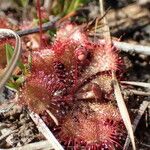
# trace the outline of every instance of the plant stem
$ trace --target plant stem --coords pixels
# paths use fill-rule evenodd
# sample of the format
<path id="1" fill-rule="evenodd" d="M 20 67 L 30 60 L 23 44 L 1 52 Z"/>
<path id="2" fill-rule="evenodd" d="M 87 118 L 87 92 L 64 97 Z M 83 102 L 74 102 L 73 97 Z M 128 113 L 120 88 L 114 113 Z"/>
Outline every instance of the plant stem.
<path id="1" fill-rule="evenodd" d="M 115 72 L 112 71 L 112 75 L 113 81 L 112 83 L 114 88 L 114 93 L 118 106 L 120 113 L 124 122 L 126 128 L 128 132 L 128 136 L 130 137 L 132 145 L 133 150 L 136 150 L 135 141 L 134 137 L 133 130 L 131 122 L 128 111 L 123 98 L 119 84 L 117 79 L 116 76 Z M 125 150 L 127 149 L 122 149 Z"/>
<path id="2" fill-rule="evenodd" d="M 147 55 L 150 55 L 150 47 L 148 46 L 139 45 L 131 44 L 123 42 L 113 41 L 113 44 L 120 50 L 125 51 L 123 52 L 136 53 L 134 52 L 139 53 Z"/>
<path id="3" fill-rule="evenodd" d="M 125 42 L 113 41 L 113 44 L 120 50 L 125 52 L 134 53 L 140 53 L 146 55 L 150 55 L 150 47 L 148 46 L 139 45 L 131 44 Z M 46 31 L 49 30 L 49 29 L 57 26 L 56 23 L 60 18 L 58 15 L 57 17 L 56 17 L 51 21 L 47 22 L 49 23 L 44 23 L 42 26 L 42 31 Z M 21 31 L 17 31 L 16 33 L 20 36 L 23 36 L 39 32 L 40 28 L 39 27 L 35 27 L 33 28 Z M 103 42 L 104 42 L 104 40 L 100 40 Z"/>
<path id="4" fill-rule="evenodd" d="M 150 96 L 150 92 L 146 92 L 135 90 L 129 89 L 131 90 L 126 90 L 122 91 L 122 93 L 130 95 L 134 94 L 135 95 L 146 96 Z"/>
<path id="5" fill-rule="evenodd" d="M 39 31 L 40 43 L 40 47 L 42 47 L 42 20 L 41 11 L 40 4 L 40 0 L 37 0 L 37 15 L 39 19 Z"/>
<path id="6" fill-rule="evenodd" d="M 126 43 L 126 42 L 112 41 L 115 47 L 122 51 L 132 53 L 137 53 L 141 54 L 139 53 L 146 55 L 150 55 L 150 47 L 148 46 L 138 45 Z M 105 40 L 101 40 L 99 41 L 103 44 L 105 44 Z"/>
<path id="7" fill-rule="evenodd" d="M 56 21 L 58 21 L 60 17 L 58 16 L 53 19 L 53 20 L 43 24 L 42 27 L 42 31 L 46 31 L 50 29 L 51 28 L 55 27 L 56 25 Z M 24 30 L 23 31 L 21 30 L 16 32 L 19 36 L 23 36 L 31 34 L 36 33 L 40 31 L 40 28 L 39 27 L 35 27 L 30 29 Z"/>
<path id="8" fill-rule="evenodd" d="M 132 85 L 133 86 L 137 86 L 141 87 L 150 88 L 150 83 L 141 82 L 129 81 L 121 81 L 122 84 Z"/>

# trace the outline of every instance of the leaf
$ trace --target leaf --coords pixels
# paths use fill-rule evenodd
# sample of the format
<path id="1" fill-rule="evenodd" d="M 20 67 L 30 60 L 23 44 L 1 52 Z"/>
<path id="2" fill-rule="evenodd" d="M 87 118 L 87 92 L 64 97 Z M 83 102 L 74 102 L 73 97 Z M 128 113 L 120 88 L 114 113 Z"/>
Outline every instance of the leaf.
<path id="1" fill-rule="evenodd" d="M 68 9 L 67 13 L 70 13 L 77 10 L 82 3 L 82 0 L 72 0 L 72 1 Z"/>
<path id="2" fill-rule="evenodd" d="M 18 90 L 21 85 L 22 85 L 25 80 L 25 76 L 22 75 L 18 76 L 14 76 L 16 75 L 12 76 L 8 82 L 7 82 L 6 86 L 8 86 L 10 88 Z"/>
<path id="3" fill-rule="evenodd" d="M 22 74 L 20 75 L 12 75 L 10 79 L 7 83 L 6 86 L 7 86 L 14 89 L 18 89 L 22 84 L 25 80 L 25 76 L 24 75 L 28 73 L 28 71 L 26 65 L 24 64 L 19 60 L 17 63 L 17 65 L 20 69 L 22 72 Z M 14 51 L 14 49 L 11 45 L 7 44 L 6 43 L 5 48 L 6 54 L 7 64 L 9 64 L 13 55 Z"/>
<path id="4" fill-rule="evenodd" d="M 48 34 L 53 37 L 55 34 L 56 36 L 56 30 L 57 29 L 53 28 L 49 30 L 48 29 Z"/>
<path id="5" fill-rule="evenodd" d="M 7 63 L 8 65 L 13 55 L 14 51 L 14 49 L 11 45 L 7 44 L 5 46 L 6 55 Z M 26 73 L 26 68 L 24 64 L 19 60 L 17 63 L 17 65 L 24 74 Z"/>
<path id="6" fill-rule="evenodd" d="M 89 0 L 57 0 L 57 4 L 53 8 L 52 12 L 56 15 L 60 14 L 58 15 L 63 16 L 64 16 L 68 14 L 77 10 L 81 5 L 81 4 L 85 4 L 91 1 Z"/>
<path id="7" fill-rule="evenodd" d="M 17 80 L 16 79 L 16 83 L 19 85 L 21 84 L 25 81 L 25 77 L 23 76 L 19 76 Z"/>
<path id="8" fill-rule="evenodd" d="M 21 1 L 21 5 L 24 7 L 26 7 L 29 1 L 30 0 L 19 0 Z"/>
<path id="9" fill-rule="evenodd" d="M 14 50 L 12 46 L 8 44 L 5 45 L 6 55 L 7 63 L 8 65 L 13 55 Z"/>

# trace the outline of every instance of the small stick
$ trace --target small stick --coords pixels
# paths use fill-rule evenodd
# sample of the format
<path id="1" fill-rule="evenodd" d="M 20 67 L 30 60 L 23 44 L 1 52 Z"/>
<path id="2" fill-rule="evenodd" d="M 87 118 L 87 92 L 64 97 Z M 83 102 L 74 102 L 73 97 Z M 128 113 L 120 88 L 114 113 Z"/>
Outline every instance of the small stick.
<path id="1" fill-rule="evenodd" d="M 150 55 L 150 46 L 146 46 L 140 45 L 131 44 L 124 42 L 112 41 L 112 42 L 116 48 L 117 48 L 122 51 L 130 53 L 137 53 L 146 55 Z M 100 43 L 105 44 L 105 40 L 100 40 Z"/>
<path id="2" fill-rule="evenodd" d="M 131 44 L 123 42 L 113 41 L 114 46 L 115 46 L 120 50 L 124 51 L 125 52 L 136 53 L 134 52 L 139 53 L 146 55 L 150 55 L 150 47 L 148 46 L 139 45 Z"/>
<path id="3" fill-rule="evenodd" d="M 4 140 L 6 138 L 10 135 L 16 132 L 18 132 L 18 130 L 13 130 L 15 131 L 10 131 L 1 136 L 0 137 L 0 141 Z"/>
<path id="4" fill-rule="evenodd" d="M 122 84 L 126 84 L 136 86 L 145 87 L 146 88 L 150 88 L 150 83 L 141 82 L 129 81 L 121 81 Z"/>
<path id="5" fill-rule="evenodd" d="M 141 142 L 140 144 L 150 149 L 150 144 L 146 144 Z"/>
<path id="6" fill-rule="evenodd" d="M 138 113 L 135 119 L 134 118 L 133 127 L 133 128 L 134 133 L 136 129 L 138 124 L 139 124 L 139 122 L 145 111 L 150 103 L 150 102 L 146 101 L 142 101 L 144 102 L 140 105 L 139 111 L 138 109 Z M 125 150 L 127 150 L 129 146 L 130 142 L 130 140 L 129 136 L 127 136 L 126 141 L 124 147 Z"/>
<path id="7" fill-rule="evenodd" d="M 130 95 L 131 94 L 143 96 L 150 96 L 150 92 L 146 92 L 135 90 L 130 89 L 131 90 L 129 90 L 122 91 L 122 93 Z"/>
<path id="8" fill-rule="evenodd" d="M 29 113 L 30 116 L 36 125 L 38 129 L 45 137 L 49 142 L 49 144 L 51 144 L 55 150 L 65 150 L 63 148 L 55 137 L 49 129 L 44 122 L 40 117 L 39 115 L 33 112 Z"/>
<path id="9" fill-rule="evenodd" d="M 4 149 L 0 149 L 1 150 L 41 150 L 39 149 L 45 150 L 43 149 L 48 150 L 54 149 L 53 148 L 49 143 L 49 141 L 39 141 L 41 142 L 36 142 L 28 144 L 27 144 L 23 146 L 12 148 Z"/>
<path id="10" fill-rule="evenodd" d="M 16 32 L 19 36 L 23 36 L 31 34 L 36 33 L 40 31 L 40 28 L 39 27 L 36 27 L 29 29 L 21 31 L 21 30 Z M 55 26 L 56 21 L 58 21 L 60 17 L 58 16 L 53 19 L 53 20 L 43 24 L 42 27 L 42 31 L 46 31 Z"/>

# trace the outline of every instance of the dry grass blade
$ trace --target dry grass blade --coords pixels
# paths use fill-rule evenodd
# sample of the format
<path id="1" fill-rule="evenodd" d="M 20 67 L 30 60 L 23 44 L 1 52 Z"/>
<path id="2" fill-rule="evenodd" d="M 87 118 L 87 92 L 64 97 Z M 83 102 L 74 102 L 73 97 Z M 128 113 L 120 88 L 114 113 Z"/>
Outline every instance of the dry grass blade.
<path id="1" fill-rule="evenodd" d="M 135 119 L 134 118 L 133 127 L 133 131 L 135 131 L 139 122 L 145 111 L 150 104 L 150 102 L 146 101 L 143 101 L 143 102 L 140 107 L 137 115 Z M 130 140 L 129 135 L 126 139 L 125 146 L 124 144 L 124 149 L 127 150 L 129 146 L 130 142 Z"/>
<path id="2" fill-rule="evenodd" d="M 130 95 L 134 94 L 135 95 L 146 96 L 150 96 L 150 92 L 146 92 L 135 90 L 129 89 L 131 90 L 125 90 L 121 92 L 126 95 L 126 94 Z"/>
<path id="3" fill-rule="evenodd" d="M 150 54 L 150 47 L 148 46 L 138 45 L 124 42 L 112 41 L 113 45 L 118 49 L 121 51 L 123 51 L 129 53 L 137 53 L 147 55 L 149 56 Z M 100 42 L 105 44 L 105 41 L 107 40 L 100 40 L 102 41 Z M 98 36 L 97 34 L 96 36 Z"/>
<path id="4" fill-rule="evenodd" d="M 0 149 L 1 150 L 42 150 L 40 149 L 45 150 L 49 150 L 54 148 L 49 144 L 49 141 L 39 141 L 41 142 L 37 142 L 24 145 L 24 146 L 12 148 L 6 149 Z"/>
<path id="5" fill-rule="evenodd" d="M 2 36 L 0 36 L 0 39 L 4 38 L 4 37 L 12 35 L 15 37 L 16 41 L 14 53 L 12 57 L 10 62 L 5 69 L 5 70 L 2 74 L 1 76 L 0 74 L 0 89 L 2 88 L 10 77 L 17 64 L 17 62 L 21 54 L 21 40 L 18 34 L 13 31 L 9 29 L 0 29 L 0 34 L 2 34 Z"/>
<path id="6" fill-rule="evenodd" d="M 49 142 L 50 145 L 52 145 L 53 149 L 58 150 L 65 150 L 63 148 L 52 133 L 43 121 L 38 114 L 32 112 L 28 114 L 30 115 L 30 116 L 34 122 L 37 126 L 38 130 L 42 133 Z"/>
<path id="7" fill-rule="evenodd" d="M 123 120 L 129 135 L 131 139 L 133 150 L 136 150 L 134 137 L 132 127 L 131 121 L 126 107 L 125 103 L 123 99 L 119 85 L 119 84 L 116 77 L 115 72 L 112 71 L 112 76 L 114 83 L 113 81 L 114 92 L 118 106 Z M 105 17 L 104 16 L 103 22 L 105 26 L 103 27 L 104 31 L 108 31 L 106 32 L 104 32 L 104 40 L 108 42 L 106 43 L 111 45 L 112 43 L 112 42 L 110 34 L 110 30 L 107 24 L 107 21 Z M 104 13 L 104 5 L 103 0 L 99 0 L 100 8 L 101 15 L 105 14 Z"/>
<path id="8" fill-rule="evenodd" d="M 123 120 L 129 135 L 131 139 L 133 150 L 136 150 L 134 137 L 132 127 L 131 121 L 129 115 L 124 101 L 122 96 L 118 81 L 117 80 L 115 73 L 112 70 L 112 76 L 114 83 L 113 81 L 114 92 L 118 106 Z M 109 26 L 107 25 L 107 21 L 105 17 L 104 16 L 103 22 L 105 26 L 103 28 L 104 31 L 108 31 L 103 33 L 104 37 L 104 40 L 106 41 L 108 42 L 106 43 L 111 45 L 112 44 L 112 40 L 111 39 Z M 104 4 L 103 0 L 99 0 L 100 8 L 101 15 L 105 14 L 104 13 Z"/>
<path id="9" fill-rule="evenodd" d="M 103 32 L 104 30 L 103 35 L 106 42 L 107 40 L 107 44 L 111 44 L 112 43 L 111 39 L 109 26 L 107 24 L 107 20 L 105 16 L 104 5 L 104 4 L 103 0 L 99 0 L 100 10 L 101 17 L 102 16 L 104 16 L 102 20 L 104 25 L 101 29 Z"/>
<path id="10" fill-rule="evenodd" d="M 0 136 L 0 141 L 4 140 L 6 138 L 10 135 L 16 132 L 18 132 L 18 130 L 13 130 L 15 131 L 9 131 L 3 135 Z"/>
<path id="11" fill-rule="evenodd" d="M 133 150 L 136 150 L 134 136 L 131 122 L 126 106 L 122 96 L 118 81 L 117 80 L 116 76 L 114 72 L 112 72 L 113 83 L 114 91 L 114 92 L 118 106 L 123 120 L 125 125 L 128 132 L 128 134 L 131 140 L 132 144 Z"/>
<path id="12" fill-rule="evenodd" d="M 127 81 L 121 81 L 121 83 L 130 85 L 137 86 L 141 87 L 150 88 L 150 83 L 141 82 Z"/>
<path id="13" fill-rule="evenodd" d="M 150 145 L 146 144 L 141 142 L 140 144 L 150 149 Z"/>
<path id="14" fill-rule="evenodd" d="M 146 55 L 150 55 L 150 47 L 149 46 L 137 45 L 129 43 L 114 41 L 113 42 L 114 46 L 115 46 L 119 49 L 125 52 L 134 53 L 138 53 Z"/>

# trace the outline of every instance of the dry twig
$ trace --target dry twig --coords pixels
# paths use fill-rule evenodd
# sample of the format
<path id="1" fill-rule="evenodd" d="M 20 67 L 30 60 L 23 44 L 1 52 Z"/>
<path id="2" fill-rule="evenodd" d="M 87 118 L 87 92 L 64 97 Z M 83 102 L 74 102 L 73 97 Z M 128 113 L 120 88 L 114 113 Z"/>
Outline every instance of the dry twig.
<path id="1" fill-rule="evenodd" d="M 3 135 L 0 136 L 0 141 L 4 140 L 6 138 L 10 135 L 16 132 L 18 132 L 18 130 L 13 130 L 15 131 L 9 131 Z"/>
<path id="2" fill-rule="evenodd" d="M 135 119 L 134 118 L 133 127 L 133 131 L 135 132 L 136 129 L 139 122 L 145 111 L 150 103 L 150 102 L 146 101 L 142 101 L 144 102 L 140 105 L 140 109 L 139 107 L 138 113 Z M 126 141 L 124 147 L 125 150 L 127 150 L 129 146 L 130 142 L 130 140 L 129 136 L 127 136 Z"/>
<path id="3" fill-rule="evenodd" d="M 142 142 L 140 144 L 150 149 L 150 145 L 148 144 L 146 144 Z"/>
<path id="4" fill-rule="evenodd" d="M 138 45 L 126 43 L 127 42 L 112 41 L 112 42 L 116 48 L 120 50 L 121 51 L 127 52 L 130 53 L 137 53 L 146 55 L 150 55 L 150 47 L 148 46 Z M 101 43 L 105 43 L 105 40 L 100 40 Z"/>
<path id="5" fill-rule="evenodd" d="M 150 88 L 150 83 L 141 82 L 129 81 L 121 81 L 122 84 L 124 84 L 136 86 L 148 88 Z"/>
<path id="6" fill-rule="evenodd" d="M 150 55 L 150 47 L 148 46 L 139 45 L 131 44 L 123 42 L 113 41 L 114 46 L 115 46 L 120 50 L 125 51 L 123 52 L 136 53 L 140 53 L 146 55 Z"/>
<path id="7" fill-rule="evenodd" d="M 52 146 L 55 150 L 65 150 L 63 148 L 52 133 L 43 121 L 38 114 L 32 112 L 28 114 L 30 115 L 30 116 L 34 122 L 37 126 L 38 130 L 42 133 L 49 142 L 50 146 L 51 144 Z"/>
<path id="8" fill-rule="evenodd" d="M 145 92 L 131 89 L 130 90 L 126 90 L 122 91 L 123 94 L 127 94 L 130 95 L 131 94 L 143 96 L 150 96 L 150 92 Z"/>
<path id="9" fill-rule="evenodd" d="M 21 30 L 16 32 L 19 36 L 23 36 L 31 34 L 36 33 L 40 31 L 40 27 L 35 27 L 30 29 L 29 29 L 21 31 Z M 58 16 L 54 18 L 53 19 L 53 20 L 43 24 L 42 27 L 42 31 L 46 31 L 54 27 L 56 22 L 57 21 L 58 21 L 60 17 Z"/>
<path id="10" fill-rule="evenodd" d="M 45 150 L 49 150 L 54 148 L 49 144 L 49 141 L 39 141 L 41 142 L 37 142 L 24 145 L 24 146 L 12 148 L 6 149 L 0 149 L 1 150 L 42 150 L 40 149 Z"/>

